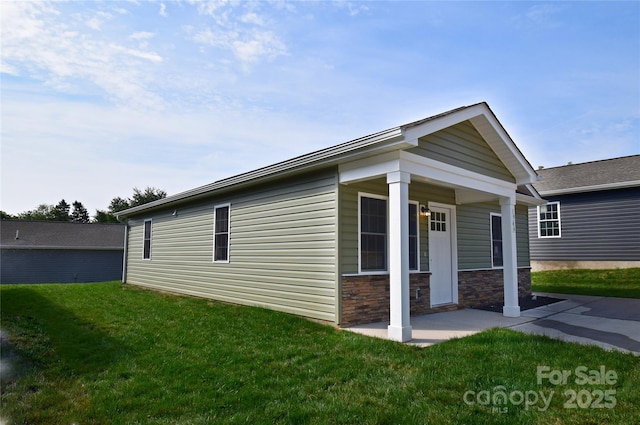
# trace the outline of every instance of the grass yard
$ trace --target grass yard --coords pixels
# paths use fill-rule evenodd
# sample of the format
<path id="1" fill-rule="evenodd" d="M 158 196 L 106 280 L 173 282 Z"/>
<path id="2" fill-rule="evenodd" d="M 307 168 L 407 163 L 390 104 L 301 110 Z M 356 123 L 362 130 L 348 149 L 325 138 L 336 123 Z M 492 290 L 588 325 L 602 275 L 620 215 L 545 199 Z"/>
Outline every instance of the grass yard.
<path id="1" fill-rule="evenodd" d="M 636 424 L 640 415 L 640 357 L 497 329 L 423 349 L 358 335 L 281 313 L 147 291 L 112 282 L 99 284 L 42 285 L 3 285 L 0 289 L 3 339 L 8 333 L 10 345 L 3 346 L 2 357 L 12 368 L 2 382 L 2 420 L 8 424 L 344 424 Z M 538 366 L 571 373 L 567 382 L 536 381 Z M 595 372 L 603 369 L 617 374 L 614 381 L 595 381 Z M 588 383 L 575 383 L 579 366 L 584 366 L 593 380 Z M 542 398 L 550 401 L 547 409 Z"/>
<path id="2" fill-rule="evenodd" d="M 640 298 L 640 268 L 630 268 L 626 269 L 596 270 L 579 269 L 575 270 L 557 270 L 532 273 L 532 287 L 533 291 L 602 296 L 633 298 Z"/>

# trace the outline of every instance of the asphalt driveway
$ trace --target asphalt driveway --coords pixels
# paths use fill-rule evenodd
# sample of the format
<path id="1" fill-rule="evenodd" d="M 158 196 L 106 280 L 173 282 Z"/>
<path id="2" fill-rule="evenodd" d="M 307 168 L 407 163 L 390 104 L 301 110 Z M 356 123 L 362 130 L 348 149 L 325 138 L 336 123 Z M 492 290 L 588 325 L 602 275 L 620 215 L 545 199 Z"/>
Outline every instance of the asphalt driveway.
<path id="1" fill-rule="evenodd" d="M 640 354 L 640 299 L 542 293 L 538 294 L 566 300 L 522 312 L 522 316 L 537 319 L 510 327 L 513 329 L 528 333 L 545 335 L 558 339 L 586 344 L 593 344 L 608 349 L 613 349 Z"/>

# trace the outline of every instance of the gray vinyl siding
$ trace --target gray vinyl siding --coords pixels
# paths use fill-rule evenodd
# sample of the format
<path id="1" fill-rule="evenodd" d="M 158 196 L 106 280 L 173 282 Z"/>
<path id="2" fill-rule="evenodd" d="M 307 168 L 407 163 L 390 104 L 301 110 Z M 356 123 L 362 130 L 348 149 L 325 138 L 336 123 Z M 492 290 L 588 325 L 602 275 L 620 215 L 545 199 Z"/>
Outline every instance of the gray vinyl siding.
<path id="1" fill-rule="evenodd" d="M 490 203 L 457 205 L 458 246 L 459 260 L 459 268 L 463 270 L 484 269 L 492 268 L 491 255 L 491 229 L 490 225 L 491 213 L 501 214 L 501 206 L 497 203 Z M 529 267 L 528 225 L 527 208 L 523 206 L 516 206 L 516 236 L 518 267 Z"/>
<path id="2" fill-rule="evenodd" d="M 537 208 L 533 207 L 529 209 L 531 253 L 531 260 L 578 261 L 640 261 L 640 188 L 631 188 L 605 191 L 591 192 L 558 196 L 545 196 L 546 201 L 560 201 L 561 238 L 538 238 Z"/>
<path id="3" fill-rule="evenodd" d="M 0 259 L 1 265 L 0 283 L 54 283 L 95 282 L 117 280 L 122 278 L 123 250 L 57 249 L 2 249 Z"/>
<path id="4" fill-rule="evenodd" d="M 408 150 L 410 152 L 471 171 L 506 181 L 515 182 L 515 179 L 478 132 L 468 120 L 452 127 L 434 133 L 419 139 L 419 146 Z"/>
<path id="5" fill-rule="evenodd" d="M 323 173 L 305 176 L 263 186 L 256 186 L 249 191 L 212 199 L 208 202 L 177 209 L 177 216 L 172 216 L 173 209 L 150 216 L 140 216 L 130 220 L 127 283 L 247 305 L 258 306 L 323 320 L 336 321 L 336 190 L 337 180 L 335 170 Z M 214 205 L 230 203 L 230 231 L 229 262 L 213 262 L 213 224 Z M 151 260 L 142 260 L 142 242 L 143 220 L 149 218 L 153 220 L 152 231 Z"/>

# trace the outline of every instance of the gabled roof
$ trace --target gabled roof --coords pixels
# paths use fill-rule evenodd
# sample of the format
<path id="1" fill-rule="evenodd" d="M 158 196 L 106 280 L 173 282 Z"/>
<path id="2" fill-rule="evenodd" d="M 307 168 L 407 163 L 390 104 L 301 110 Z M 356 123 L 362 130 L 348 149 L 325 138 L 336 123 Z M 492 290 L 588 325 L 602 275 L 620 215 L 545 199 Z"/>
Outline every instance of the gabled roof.
<path id="1" fill-rule="evenodd" d="M 176 205 L 210 196 L 213 191 L 219 194 L 276 178 L 294 175 L 299 173 L 367 157 L 391 151 L 406 149 L 418 145 L 418 138 L 468 120 L 472 123 L 516 179 L 518 185 L 530 184 L 537 180 L 538 176 L 493 113 L 485 101 L 472 105 L 458 108 L 417 121 L 385 130 L 343 143 L 225 179 L 155 201 L 119 212 L 116 216 L 120 219 L 148 210 Z"/>
<path id="2" fill-rule="evenodd" d="M 640 155 L 629 156 L 550 168 L 544 168 L 537 171 L 542 179 L 533 186 L 544 196 L 573 193 L 634 187 L 640 187 Z"/>
<path id="3" fill-rule="evenodd" d="M 90 224 L 48 221 L 26 221 L 2 220 L 0 224 L 0 248 L 23 249 L 80 249 L 103 250 L 124 250 L 124 244 L 125 226 L 121 224 Z"/>

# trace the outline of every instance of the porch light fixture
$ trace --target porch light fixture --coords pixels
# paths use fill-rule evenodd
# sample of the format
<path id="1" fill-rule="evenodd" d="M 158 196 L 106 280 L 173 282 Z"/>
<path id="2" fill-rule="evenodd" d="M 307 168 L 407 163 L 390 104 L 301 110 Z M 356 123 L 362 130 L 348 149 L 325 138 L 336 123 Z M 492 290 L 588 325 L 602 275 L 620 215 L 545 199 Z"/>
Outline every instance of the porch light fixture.
<path id="1" fill-rule="evenodd" d="M 424 205 L 420 205 L 420 215 L 424 217 L 430 217 L 431 213 L 429 209 Z"/>

